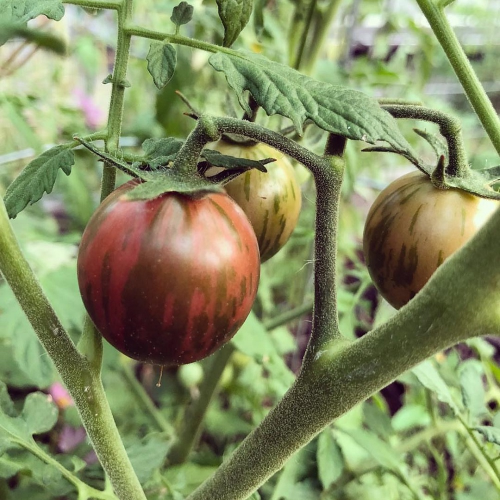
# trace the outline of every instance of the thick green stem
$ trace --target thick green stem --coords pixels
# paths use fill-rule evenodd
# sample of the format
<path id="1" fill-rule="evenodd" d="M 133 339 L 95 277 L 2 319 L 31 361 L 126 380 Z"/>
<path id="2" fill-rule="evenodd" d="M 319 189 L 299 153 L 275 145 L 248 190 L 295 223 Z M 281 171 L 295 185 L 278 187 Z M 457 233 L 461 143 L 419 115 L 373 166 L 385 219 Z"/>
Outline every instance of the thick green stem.
<path id="1" fill-rule="evenodd" d="M 235 349 L 231 344 L 227 344 L 213 355 L 200 388 L 200 393 L 199 397 L 192 405 L 188 407 L 184 420 L 185 424 L 180 431 L 176 441 L 171 448 L 168 455 L 168 462 L 171 464 L 176 464 L 184 462 L 187 458 L 193 447 L 198 440 L 201 431 L 203 420 L 209 405 L 215 393 L 219 381 L 228 361 L 233 353 Z"/>
<path id="2" fill-rule="evenodd" d="M 448 147 L 448 164 L 446 168 L 446 173 L 451 176 L 467 176 L 468 168 L 467 156 L 464 144 L 460 120 L 446 113 L 436 110 L 416 105 L 385 104 L 381 106 L 396 118 L 423 120 L 439 124 L 440 132 L 446 140 Z"/>
<path id="3" fill-rule="evenodd" d="M 433 354 L 464 339 L 483 334 L 500 335 L 500 259 L 496 242 L 500 237 L 500 209 L 477 235 L 442 265 L 419 294 L 386 323 L 355 342 L 317 353 L 313 363 L 301 372 L 296 382 L 279 403 L 212 477 L 191 494 L 188 500 L 237 500 L 245 498 L 282 467 L 289 457 L 308 442 L 332 421 L 392 381 L 398 376 Z"/>
<path id="4" fill-rule="evenodd" d="M 171 168 L 175 171 L 181 171 L 195 173 L 197 172 L 197 166 L 199 157 L 203 149 L 207 143 L 215 141 L 219 139 L 221 135 L 211 117 L 202 115 L 198 120 L 195 128 L 190 134 L 179 151 Z"/>
<path id="5" fill-rule="evenodd" d="M 146 499 L 125 451 L 108 404 L 99 375 L 84 356 L 80 354 L 62 326 L 41 288 L 28 263 L 22 254 L 9 222 L 4 203 L 0 200 L 0 271 L 14 293 L 43 346 L 53 361 L 79 412 L 84 426 L 104 469 L 110 478 L 117 496 L 122 500 Z"/>
<path id="6" fill-rule="evenodd" d="M 427 19 L 435 35 L 446 54 L 471 104 L 494 146 L 497 152 L 500 154 L 500 120 L 493 106 L 472 67 L 467 57 L 445 15 L 444 11 L 444 7 L 450 3 L 449 1 L 441 2 L 440 6 L 436 0 L 416 0 Z"/>

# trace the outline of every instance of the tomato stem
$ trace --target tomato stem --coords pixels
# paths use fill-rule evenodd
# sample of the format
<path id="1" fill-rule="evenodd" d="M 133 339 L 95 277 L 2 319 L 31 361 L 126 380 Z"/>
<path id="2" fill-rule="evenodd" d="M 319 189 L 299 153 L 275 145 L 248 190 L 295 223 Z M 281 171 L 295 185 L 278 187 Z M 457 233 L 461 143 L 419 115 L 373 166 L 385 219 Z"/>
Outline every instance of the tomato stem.
<path id="1" fill-rule="evenodd" d="M 385 386 L 402 373 L 439 351 L 462 340 L 487 333 L 500 335 L 500 311 L 497 306 L 500 299 L 500 261 L 497 247 L 492 243 L 500 239 L 500 210 L 498 210 L 476 236 L 442 265 L 420 293 L 387 322 L 354 342 L 341 345 L 337 342 L 332 349 L 325 349 L 307 372 L 302 371 L 294 385 L 263 421 L 219 468 L 216 473 L 189 496 L 187 500 L 239 500 L 247 497 L 284 465 L 288 458 L 308 442 L 333 420 Z M 467 293 L 473 288 L 474 294 Z"/>
<path id="2" fill-rule="evenodd" d="M 11 288 L 31 324 L 41 343 L 49 355 L 74 401 L 88 435 L 103 466 L 111 480 L 117 496 L 121 499 L 131 498 L 145 499 L 143 491 L 126 453 L 109 407 L 100 378 L 87 359 L 79 352 L 63 327 L 47 299 L 37 279 L 21 251 L 10 224 L 3 200 L 0 199 L 0 271 Z"/>
<path id="3" fill-rule="evenodd" d="M 466 177 L 469 171 L 469 166 L 467 160 L 467 156 L 464 145 L 460 120 L 455 117 L 444 112 L 420 106 L 412 105 L 392 104 L 382 105 L 382 107 L 396 118 L 422 120 L 436 123 L 439 127 L 440 132 L 446 140 L 448 147 L 448 163 L 446 169 L 446 174 L 452 177 Z"/>
<path id="4" fill-rule="evenodd" d="M 439 3 L 434 0 L 417 0 L 420 7 L 454 70 L 472 106 L 496 150 L 500 155 L 500 120 L 493 106 L 457 38 L 444 13 L 444 7 L 450 4 L 453 0 L 443 0 Z"/>

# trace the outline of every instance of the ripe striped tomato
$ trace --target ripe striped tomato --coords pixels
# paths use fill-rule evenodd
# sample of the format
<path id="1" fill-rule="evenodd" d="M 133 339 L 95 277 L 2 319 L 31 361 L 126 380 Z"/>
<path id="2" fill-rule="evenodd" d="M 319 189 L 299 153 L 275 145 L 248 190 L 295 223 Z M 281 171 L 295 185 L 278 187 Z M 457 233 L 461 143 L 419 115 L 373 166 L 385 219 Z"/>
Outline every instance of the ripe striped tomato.
<path id="1" fill-rule="evenodd" d="M 427 175 L 420 172 L 412 172 L 396 180 L 380 193 L 369 211 L 365 225 L 364 236 L 364 253 L 368 269 L 372 279 L 383 297 L 394 307 L 398 309 L 404 305 L 420 291 L 442 262 L 467 242 L 487 220 L 500 205 L 498 201 L 480 198 L 457 189 L 439 189 L 434 186 Z"/>
<path id="2" fill-rule="evenodd" d="M 221 154 L 249 159 L 258 160 L 276 157 L 276 161 L 267 165 L 268 173 L 263 173 L 255 169 L 249 170 L 228 183 L 225 187 L 227 192 L 238 204 L 244 211 L 252 224 L 259 243 L 261 262 L 265 262 L 273 256 L 285 245 L 296 226 L 301 207 L 301 191 L 292 165 L 284 155 L 276 150 L 262 143 L 250 146 L 234 144 L 224 141 L 219 141 L 215 147 Z"/>
<path id="3" fill-rule="evenodd" d="M 133 181 L 120 187 L 108 196 L 93 215 L 84 232 L 78 256 L 78 281 L 84 304 L 92 320 L 105 339 L 121 352 L 136 360 L 162 365 L 191 363 L 209 355 L 232 338 L 249 314 L 257 292 L 260 269 L 258 245 L 250 223 L 243 212 L 228 195 L 220 193 L 210 193 L 197 197 L 174 193 L 166 193 L 152 200 L 127 200 L 122 196 L 135 185 Z"/>

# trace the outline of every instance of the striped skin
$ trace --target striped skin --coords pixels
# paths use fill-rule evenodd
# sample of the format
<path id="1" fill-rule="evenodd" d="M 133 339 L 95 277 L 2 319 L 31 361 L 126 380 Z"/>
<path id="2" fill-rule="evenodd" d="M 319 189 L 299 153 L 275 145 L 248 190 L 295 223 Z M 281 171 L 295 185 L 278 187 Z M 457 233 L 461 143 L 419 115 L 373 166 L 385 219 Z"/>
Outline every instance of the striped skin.
<path id="1" fill-rule="evenodd" d="M 284 155 L 276 150 L 264 144 L 245 146 L 234 144 L 220 140 L 215 147 L 222 154 L 256 160 L 261 160 L 267 158 L 277 158 L 275 162 L 266 165 L 268 172 L 263 173 L 253 169 L 242 174 L 224 186 L 227 192 L 245 212 L 251 222 L 258 239 L 262 263 L 273 256 L 284 246 L 295 229 L 301 208 L 301 191 L 292 165 Z"/>
<path id="2" fill-rule="evenodd" d="M 383 297 L 397 310 L 404 305 L 418 293 L 443 261 L 468 241 L 487 220 L 500 204 L 498 201 L 483 199 L 456 189 L 443 190 L 435 188 L 427 175 L 420 172 L 412 172 L 396 180 L 381 192 L 370 209 L 365 225 L 364 236 L 364 253 L 368 269 L 372 279 Z"/>
<path id="3" fill-rule="evenodd" d="M 250 223 L 239 207 L 226 194 L 210 193 L 196 199 L 177 193 L 167 193 L 153 200 L 126 200 L 122 196 L 132 185 L 127 183 L 107 197 L 90 220 L 83 236 L 78 257 L 78 281 L 84 304 L 92 320 L 105 339 L 121 352 L 139 361 L 162 365 L 186 364 L 205 358 L 231 339 L 249 314 L 257 292 L 260 269 L 258 245 Z"/>

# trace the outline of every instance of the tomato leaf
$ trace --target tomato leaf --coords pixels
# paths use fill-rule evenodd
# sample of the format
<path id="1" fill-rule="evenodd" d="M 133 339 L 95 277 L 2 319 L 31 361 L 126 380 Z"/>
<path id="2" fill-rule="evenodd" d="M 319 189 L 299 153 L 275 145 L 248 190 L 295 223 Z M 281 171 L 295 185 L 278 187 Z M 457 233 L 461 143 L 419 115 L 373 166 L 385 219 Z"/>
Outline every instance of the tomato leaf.
<path id="1" fill-rule="evenodd" d="M 216 0 L 217 2 L 219 16 L 225 29 L 223 44 L 226 47 L 230 47 L 238 37 L 240 33 L 244 28 L 248 22 L 252 13 L 253 5 L 253 0 Z"/>
<path id="2" fill-rule="evenodd" d="M 483 435 L 487 442 L 493 443 L 500 446 L 500 429 L 494 427 L 488 426 L 479 426 L 472 428 L 476 431 Z"/>
<path id="3" fill-rule="evenodd" d="M 288 117 L 293 123 L 298 133 L 302 135 L 304 122 L 309 119 L 322 129 L 355 140 L 361 140 L 371 143 L 381 140 L 386 141 L 396 150 L 414 156 L 411 147 L 399 131 L 396 121 L 391 115 L 380 107 L 377 101 L 358 91 L 341 86 L 317 81 L 293 69 L 258 55 L 242 52 L 235 55 L 218 53 L 211 56 L 209 61 L 214 69 L 224 73 L 229 85 L 237 94 L 240 105 L 249 115 L 251 112 L 243 91 L 249 91 L 255 100 L 269 115 L 278 114 Z"/>
<path id="4" fill-rule="evenodd" d="M 174 8 L 170 19 L 177 27 L 190 22 L 192 18 L 193 12 L 193 6 L 184 1 L 182 1 Z"/>
<path id="5" fill-rule="evenodd" d="M 4 199 L 8 214 L 10 218 L 15 218 L 28 204 L 32 204 L 38 201 L 44 194 L 52 191 L 59 169 L 60 169 L 67 175 L 71 174 L 71 169 L 74 162 L 74 152 L 63 145 L 59 145 L 52 148 L 46 151 L 27 165 L 20 174 L 10 185 L 6 191 Z"/>
<path id="6" fill-rule="evenodd" d="M 462 392 L 462 397 L 463 403 L 469 412 L 470 418 L 474 422 L 488 415 L 485 402 L 485 391 L 482 378 L 484 372 L 481 364 L 469 361 L 464 363 L 460 372 L 460 384 Z"/>
<path id="7" fill-rule="evenodd" d="M 16 35 L 16 29 L 26 28 L 28 21 L 40 15 L 44 15 L 50 19 L 58 21 L 63 17 L 65 10 L 61 0 L 27 0 L 23 1 L 9 0 L 5 0 L 0 3 L 0 19 L 2 20 L 0 28 L 0 45 L 3 45 L 12 35 Z"/>
<path id="8" fill-rule="evenodd" d="M 176 155 L 182 146 L 184 141 L 170 137 L 157 139 L 153 138 L 147 139 L 143 142 L 142 147 L 148 159 L 153 159 L 159 157 L 169 157 L 171 162 L 175 159 Z"/>
<path id="9" fill-rule="evenodd" d="M 148 64 L 147 67 L 157 88 L 161 89 L 166 86 L 174 74 L 177 61 L 177 56 L 175 47 L 171 43 L 152 42 L 147 57 Z"/>
<path id="10" fill-rule="evenodd" d="M 164 461 L 169 448 L 168 438 L 156 433 L 152 433 L 139 440 L 129 441 L 125 440 L 125 444 L 126 450 L 135 471 L 141 484 L 145 483 L 152 475 L 154 471 L 160 468 Z"/>
<path id="11" fill-rule="evenodd" d="M 340 476 L 344 469 L 344 461 L 341 450 L 333 436 L 330 428 L 326 428 L 318 437 L 317 455 L 318 475 L 320 480 L 325 490 L 329 488 Z"/>
<path id="12" fill-rule="evenodd" d="M 431 361 L 426 360 L 413 369 L 412 371 L 422 385 L 431 391 L 434 392 L 440 401 L 449 405 L 456 415 L 460 414 L 460 409 L 453 398 L 449 388 Z"/>

